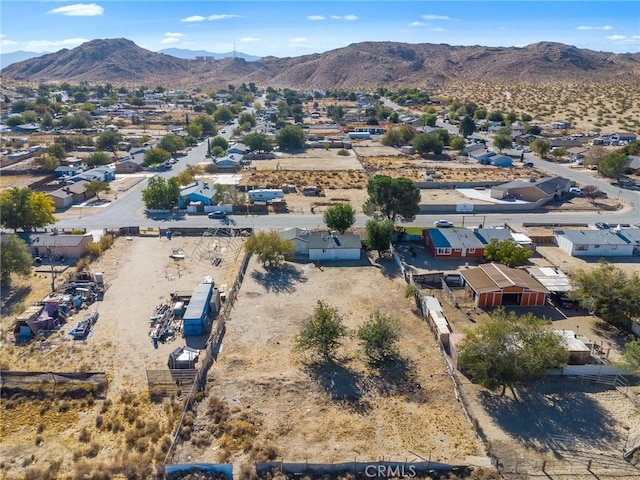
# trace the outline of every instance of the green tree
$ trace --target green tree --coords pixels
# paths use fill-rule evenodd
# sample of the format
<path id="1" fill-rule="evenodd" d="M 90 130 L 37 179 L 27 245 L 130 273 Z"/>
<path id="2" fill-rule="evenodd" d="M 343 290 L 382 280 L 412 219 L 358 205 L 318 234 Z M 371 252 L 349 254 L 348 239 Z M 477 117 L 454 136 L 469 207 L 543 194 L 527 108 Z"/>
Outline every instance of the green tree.
<path id="1" fill-rule="evenodd" d="M 325 361 L 330 361 L 341 344 L 343 338 L 347 336 L 348 331 L 343 322 L 343 318 L 335 307 L 333 307 L 318 299 L 318 301 L 312 315 L 307 318 L 303 323 L 300 331 L 295 339 L 294 348 L 296 352 L 310 351 L 314 353 L 322 356 Z"/>
<path id="2" fill-rule="evenodd" d="M 103 192 L 108 193 L 110 190 L 110 185 L 106 182 L 96 180 L 89 182 L 86 187 L 87 192 L 94 193 L 99 200 L 99 194 Z"/>
<path id="3" fill-rule="evenodd" d="M 243 137 L 242 142 L 244 144 L 252 151 L 259 152 L 269 152 L 273 150 L 273 146 L 271 140 L 264 134 L 258 132 L 254 132 L 246 135 Z"/>
<path id="4" fill-rule="evenodd" d="M 118 148 L 118 144 L 123 141 L 123 136 L 119 132 L 109 131 L 105 131 L 100 134 L 96 140 L 96 149 L 106 151 L 116 152 Z"/>
<path id="5" fill-rule="evenodd" d="M 536 153 L 540 158 L 546 158 L 551 148 L 551 142 L 545 139 L 538 138 L 533 141 L 529 145 L 532 151 Z"/>
<path id="6" fill-rule="evenodd" d="M 111 158 L 105 153 L 101 151 L 97 151 L 88 156 L 85 162 L 87 166 L 91 168 L 103 165 L 111 164 Z"/>
<path id="7" fill-rule="evenodd" d="M 212 148 L 216 146 L 220 146 L 225 152 L 229 147 L 228 141 L 223 137 L 218 135 L 209 140 L 209 144 L 210 148 Z"/>
<path id="8" fill-rule="evenodd" d="M 11 274 L 15 273 L 22 276 L 28 276 L 31 272 L 32 258 L 27 243 L 14 234 L 0 235 L 0 277 L 3 286 L 9 286 L 11 283 Z"/>
<path id="9" fill-rule="evenodd" d="M 551 153 L 553 157 L 557 160 L 562 158 L 566 156 L 568 152 L 567 153 L 567 149 L 564 147 L 556 147 Z"/>
<path id="10" fill-rule="evenodd" d="M 468 115 L 463 118 L 463 119 L 460 123 L 459 128 L 459 132 L 462 136 L 466 138 L 474 133 L 476 129 L 476 125 L 472 117 Z"/>
<path id="11" fill-rule="evenodd" d="M 596 269 L 589 271 L 581 270 L 572 276 L 572 282 L 576 288 L 570 295 L 575 299 L 585 308 L 596 313 L 607 322 L 615 325 L 628 328 L 630 319 L 640 316 L 640 275 L 636 272 L 631 275 L 609 263 L 605 261 L 601 261 Z"/>
<path id="12" fill-rule="evenodd" d="M 216 130 L 215 123 L 214 119 L 207 115 L 201 115 L 192 120 L 199 125 L 203 133 L 197 137 L 199 137 L 202 135 L 207 135 L 211 136 L 216 134 Z M 191 134 L 193 133 L 187 132 Z"/>
<path id="13" fill-rule="evenodd" d="M 1 225 L 6 228 L 16 230 L 21 229 L 26 232 L 55 223 L 56 219 L 53 214 L 55 209 L 52 199 L 42 192 L 34 192 L 28 187 L 15 187 L 0 193 L 0 211 Z"/>
<path id="14" fill-rule="evenodd" d="M 145 151 L 144 156 L 144 163 L 148 166 L 152 166 L 162 164 L 166 162 L 171 157 L 170 153 L 163 149 L 158 147 L 154 147 Z"/>
<path id="15" fill-rule="evenodd" d="M 159 209 L 166 210 L 171 208 L 177 200 L 180 194 L 180 186 L 176 177 L 172 177 L 168 179 L 156 176 L 149 179 L 147 187 L 142 192 L 142 197 L 147 209 Z"/>
<path id="16" fill-rule="evenodd" d="M 173 134 L 168 134 L 163 136 L 158 146 L 159 147 L 166 151 L 172 156 L 177 152 L 184 149 L 185 147 L 184 143 L 181 137 Z"/>
<path id="17" fill-rule="evenodd" d="M 453 150 L 459 150 L 459 151 L 463 150 L 466 144 L 464 138 L 457 136 L 458 137 L 453 137 L 451 141 L 451 145 L 450 145 Z"/>
<path id="18" fill-rule="evenodd" d="M 636 339 L 636 340 L 626 343 L 624 350 L 622 367 L 626 369 L 631 373 L 636 375 L 640 375 L 640 339 Z"/>
<path id="19" fill-rule="evenodd" d="M 381 366 L 398 357 L 399 353 L 397 345 L 400 338 L 398 323 L 395 319 L 376 310 L 372 313 L 367 321 L 357 329 L 356 336 L 361 342 L 364 353 L 368 364 L 374 366 Z"/>
<path id="20" fill-rule="evenodd" d="M 501 153 L 504 149 L 511 148 L 513 144 L 509 128 L 501 128 L 494 137 L 493 144 Z"/>
<path id="21" fill-rule="evenodd" d="M 436 127 L 437 117 L 435 114 L 431 114 L 425 113 L 422 118 L 423 126 Z"/>
<path id="22" fill-rule="evenodd" d="M 415 136 L 413 140 L 413 146 L 418 153 L 425 155 L 431 152 L 437 155 L 443 152 L 444 147 L 444 143 L 438 135 L 434 133 L 423 133 Z"/>
<path id="23" fill-rule="evenodd" d="M 252 255 L 256 255 L 259 261 L 266 267 L 273 267 L 278 266 L 286 260 L 292 258 L 295 251 L 295 244 L 290 240 L 282 238 L 278 232 L 274 231 L 265 232 L 264 230 L 259 232 L 255 232 L 249 237 L 245 243 L 245 250 Z"/>
<path id="24" fill-rule="evenodd" d="M 200 138 L 202 136 L 203 130 L 203 129 L 200 123 L 194 120 L 186 127 L 186 132 L 187 130 L 188 135 L 196 139 Z"/>
<path id="25" fill-rule="evenodd" d="M 484 250 L 484 255 L 487 260 L 504 264 L 510 267 L 520 266 L 525 264 L 532 255 L 532 251 L 522 247 L 509 239 L 501 240 L 493 239 L 487 245 Z"/>
<path id="26" fill-rule="evenodd" d="M 502 387 L 502 395 L 504 395 L 507 387 L 513 388 L 543 378 L 547 370 L 564 366 L 568 358 L 568 352 L 561 336 L 549 328 L 547 319 L 540 319 L 529 313 L 519 316 L 512 312 L 507 313 L 500 309 L 491 314 L 491 319 L 472 329 L 464 330 L 466 337 L 458 344 L 459 362 L 463 370 L 468 373 L 473 381 L 491 389 Z"/>
<path id="27" fill-rule="evenodd" d="M 34 159 L 34 163 L 41 166 L 43 171 L 48 172 L 53 172 L 60 165 L 60 161 L 55 157 L 48 154 L 43 154 L 45 155 L 40 155 Z"/>
<path id="28" fill-rule="evenodd" d="M 629 165 L 629 161 L 626 154 L 620 150 L 616 152 L 613 152 L 607 155 L 598 162 L 597 167 L 599 173 L 606 177 L 614 179 L 619 183 L 621 177 L 625 172 Z"/>
<path id="29" fill-rule="evenodd" d="M 56 143 L 52 143 L 47 149 L 47 153 L 54 158 L 55 158 L 60 161 L 64 160 L 66 157 L 66 152 L 62 144 Z"/>
<path id="30" fill-rule="evenodd" d="M 369 216 L 379 214 L 395 222 L 396 218 L 399 217 L 406 221 L 412 221 L 419 211 L 419 204 L 421 197 L 420 190 L 415 186 L 411 180 L 404 178 L 393 178 L 383 175 L 377 175 L 367 183 L 367 191 L 369 196 L 363 207 L 365 213 Z"/>
<path id="31" fill-rule="evenodd" d="M 380 220 L 373 218 L 367 221 L 366 226 L 366 241 L 369 248 L 376 250 L 381 257 L 384 252 L 389 250 L 394 230 L 394 223 L 389 219 Z"/>
<path id="32" fill-rule="evenodd" d="M 231 110 L 229 108 L 225 107 L 219 107 L 214 111 L 213 116 L 216 122 L 221 123 L 227 122 L 233 118 L 233 114 Z"/>
<path id="33" fill-rule="evenodd" d="M 327 208 L 323 215 L 323 219 L 328 228 L 332 230 L 337 230 L 342 234 L 354 224 L 356 219 L 356 213 L 354 208 L 348 203 L 338 203 Z"/>
<path id="34" fill-rule="evenodd" d="M 281 150 L 287 151 L 298 150 L 304 147 L 305 138 L 303 129 L 299 126 L 295 125 L 287 125 L 278 133 L 275 140 Z"/>

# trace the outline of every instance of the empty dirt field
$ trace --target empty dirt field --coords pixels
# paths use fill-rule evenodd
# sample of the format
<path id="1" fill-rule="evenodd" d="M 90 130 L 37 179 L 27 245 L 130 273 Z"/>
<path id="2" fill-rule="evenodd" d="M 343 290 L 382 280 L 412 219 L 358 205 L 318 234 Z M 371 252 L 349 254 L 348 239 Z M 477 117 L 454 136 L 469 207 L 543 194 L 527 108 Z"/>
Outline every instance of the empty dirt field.
<path id="1" fill-rule="evenodd" d="M 208 396 L 198 408 L 191 431 L 200 433 L 193 440 L 179 445 L 174 462 L 219 460 L 243 463 L 250 459 L 318 462 L 361 461 L 381 458 L 397 460 L 424 458 L 444 462 L 464 462 L 469 455 L 483 455 L 483 450 L 454 395 L 452 383 L 429 328 L 415 312 L 413 301 L 403 297 L 404 284 L 391 260 L 372 261 L 363 256 L 362 261 L 319 267 L 312 263 L 289 263 L 282 269 L 267 271 L 252 259 L 227 328 L 219 360 L 210 371 Z M 401 359 L 388 369 L 378 370 L 365 366 L 356 338 L 345 340 L 334 361 L 325 363 L 314 357 L 292 352 L 294 338 L 303 320 L 311 314 L 319 299 L 337 308 L 344 317 L 344 323 L 351 330 L 362 324 L 376 309 L 397 319 L 402 334 L 399 346 Z M 215 434 L 222 429 L 229 433 L 220 436 Z M 211 418 L 220 418 L 218 426 Z"/>

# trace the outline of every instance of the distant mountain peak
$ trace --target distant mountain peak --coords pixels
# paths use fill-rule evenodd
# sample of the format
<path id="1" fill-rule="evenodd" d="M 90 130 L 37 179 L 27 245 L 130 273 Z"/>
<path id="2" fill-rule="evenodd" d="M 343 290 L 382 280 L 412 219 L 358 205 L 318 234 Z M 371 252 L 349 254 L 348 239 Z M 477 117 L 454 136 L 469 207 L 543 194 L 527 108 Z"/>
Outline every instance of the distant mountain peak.
<path id="1" fill-rule="evenodd" d="M 287 87 L 297 89 L 374 89 L 380 86 L 390 87 L 442 85 L 453 81 L 547 82 L 556 81 L 583 81 L 640 83 L 640 54 L 618 54 L 588 50 L 554 42 L 540 42 L 522 47 L 451 46 L 446 44 L 412 44 L 397 42 L 363 42 L 325 52 L 287 58 L 265 57 L 257 59 L 238 52 L 218 54 L 202 50 L 166 49 L 159 53 L 147 50 L 124 38 L 92 40 L 74 48 L 14 63 L 2 69 L 0 75 L 5 78 L 33 82 L 81 82 L 135 85 L 154 84 L 182 88 L 225 88 L 230 84 L 253 83 L 259 86 Z M 214 61 L 198 61 L 196 57 L 215 57 L 222 56 Z"/>

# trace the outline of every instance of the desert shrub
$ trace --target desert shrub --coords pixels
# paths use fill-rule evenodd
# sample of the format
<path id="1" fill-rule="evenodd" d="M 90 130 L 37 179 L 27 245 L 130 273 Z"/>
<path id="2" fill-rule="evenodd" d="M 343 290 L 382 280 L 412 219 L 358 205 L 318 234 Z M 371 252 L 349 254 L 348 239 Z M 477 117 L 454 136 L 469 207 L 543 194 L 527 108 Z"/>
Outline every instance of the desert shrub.
<path id="1" fill-rule="evenodd" d="M 100 450 L 100 445 L 96 442 L 92 442 L 84 454 L 86 458 L 93 458 L 97 456 Z"/>
<path id="2" fill-rule="evenodd" d="M 137 452 L 143 453 L 148 450 L 149 446 L 149 440 L 145 437 L 141 437 L 136 440 L 135 444 L 135 448 Z"/>
<path id="3" fill-rule="evenodd" d="M 79 435 L 79 441 L 82 443 L 88 443 L 91 439 L 91 434 L 87 429 L 86 427 L 81 430 L 81 431 Z"/>

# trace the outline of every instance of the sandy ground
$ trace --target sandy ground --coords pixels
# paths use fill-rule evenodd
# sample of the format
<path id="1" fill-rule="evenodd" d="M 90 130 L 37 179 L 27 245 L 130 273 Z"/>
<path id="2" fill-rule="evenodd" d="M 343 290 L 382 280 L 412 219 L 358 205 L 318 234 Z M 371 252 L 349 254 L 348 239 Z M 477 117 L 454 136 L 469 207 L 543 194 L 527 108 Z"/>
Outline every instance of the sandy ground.
<path id="1" fill-rule="evenodd" d="M 445 462 L 464 461 L 467 455 L 482 455 L 482 449 L 472 432 L 453 393 L 453 387 L 433 338 L 425 323 L 415 314 L 413 302 L 403 297 L 404 283 L 390 259 L 379 262 L 363 258 L 362 262 L 347 262 L 341 266 L 325 265 L 321 270 L 312 263 L 289 263 L 283 271 L 268 272 L 252 260 L 228 325 L 219 361 L 210 372 L 209 396 L 219 397 L 237 409 L 235 415 L 242 418 L 258 415 L 259 424 L 254 433 L 254 443 L 268 442 L 283 461 L 331 462 L 383 458 L 399 460 L 419 456 Z M 346 339 L 333 364 L 314 363 L 313 358 L 292 353 L 292 344 L 301 322 L 310 314 L 319 299 L 339 309 L 349 330 L 356 328 L 376 309 L 397 319 L 401 329 L 400 351 L 403 359 L 394 370 L 382 374 L 365 366 L 355 339 Z M 176 461 L 203 461 L 217 455 L 235 462 L 243 462 L 247 455 L 215 442 L 210 446 L 201 449 L 185 443 L 177 450 Z M 206 399 L 196 418 L 195 429 L 207 428 Z"/>

